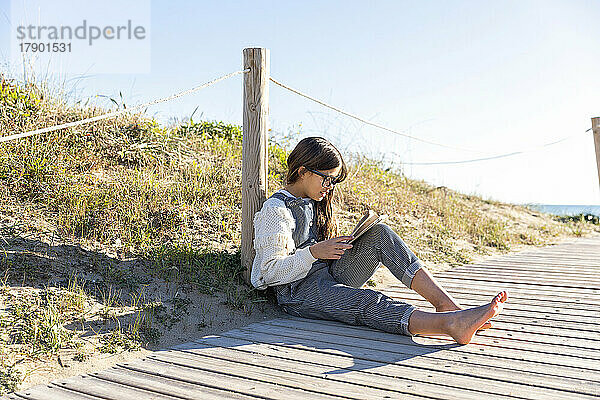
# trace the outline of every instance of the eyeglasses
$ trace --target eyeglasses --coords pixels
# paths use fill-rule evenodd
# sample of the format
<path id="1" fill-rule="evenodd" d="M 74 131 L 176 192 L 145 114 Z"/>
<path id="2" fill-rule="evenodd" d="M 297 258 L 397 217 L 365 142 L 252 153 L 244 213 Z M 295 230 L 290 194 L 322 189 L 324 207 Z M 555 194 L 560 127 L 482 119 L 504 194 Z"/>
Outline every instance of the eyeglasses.
<path id="1" fill-rule="evenodd" d="M 310 169 L 305 167 L 307 170 L 320 176 L 323 177 L 322 183 L 322 187 L 327 188 L 333 188 L 338 182 L 339 184 L 338 180 L 339 176 L 332 176 L 324 174 L 315 170 Z"/>

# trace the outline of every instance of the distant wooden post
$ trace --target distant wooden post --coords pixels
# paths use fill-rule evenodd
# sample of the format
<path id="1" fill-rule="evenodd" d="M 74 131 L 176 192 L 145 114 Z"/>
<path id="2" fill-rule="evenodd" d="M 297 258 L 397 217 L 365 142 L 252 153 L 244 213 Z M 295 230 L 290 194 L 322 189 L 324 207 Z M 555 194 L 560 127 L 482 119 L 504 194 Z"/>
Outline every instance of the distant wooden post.
<path id="1" fill-rule="evenodd" d="M 591 119 L 592 121 L 592 127 L 594 139 L 595 146 L 595 150 L 597 165 L 599 183 L 600 185 L 600 117 L 595 117 Z"/>
<path id="2" fill-rule="evenodd" d="M 242 221 L 241 244 L 241 259 L 242 265 L 245 269 L 244 278 L 249 284 L 252 264 L 255 253 L 253 246 L 254 231 L 253 226 L 253 218 L 255 213 L 260 210 L 267 194 L 268 160 L 267 144 L 268 138 L 269 110 L 269 81 L 270 71 L 269 50 L 264 48 L 245 48 L 243 52 L 243 61 L 244 69 L 250 68 L 250 71 L 244 74 L 243 107 L 242 189 Z"/>

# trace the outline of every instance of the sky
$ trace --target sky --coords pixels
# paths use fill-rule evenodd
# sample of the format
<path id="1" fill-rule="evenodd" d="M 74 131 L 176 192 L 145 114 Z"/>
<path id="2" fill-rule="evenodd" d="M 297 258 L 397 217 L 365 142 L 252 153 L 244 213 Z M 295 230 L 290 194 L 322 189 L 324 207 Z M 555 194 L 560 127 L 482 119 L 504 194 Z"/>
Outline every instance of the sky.
<path id="1" fill-rule="evenodd" d="M 269 122 L 274 135 L 295 134 L 292 145 L 304 136 L 325 136 L 344 152 L 360 152 L 399 168 L 406 176 L 488 199 L 517 203 L 600 205 L 600 188 L 594 148 L 590 117 L 600 116 L 600 23 L 600 2 L 596 1 L 341 1 L 187 1 L 111 0 L 96 2 L 54 0 L 50 9 L 39 0 L 0 0 L 0 66 L 15 77 L 23 72 L 11 49 L 19 22 L 14 14 L 26 10 L 27 23 L 43 21 L 47 14 L 73 24 L 84 19 L 102 26 L 129 20 L 143 24 L 147 35 L 143 43 L 116 51 L 107 41 L 89 46 L 85 56 L 58 55 L 34 74 L 62 89 L 71 101 L 80 100 L 111 107 L 110 98 L 121 99 L 130 106 L 173 94 L 242 68 L 242 50 L 247 47 L 269 48 L 271 77 L 310 95 L 377 124 L 453 148 L 431 145 L 372 127 L 328 109 L 271 84 Z M 239 75 L 188 96 L 152 107 L 146 112 L 163 123 L 192 117 L 242 124 L 242 79 Z M 401 165 L 405 163 L 461 161 L 532 149 L 522 154 L 485 161 L 443 165 Z M 566 137 L 570 138 L 552 146 L 540 146 Z"/>

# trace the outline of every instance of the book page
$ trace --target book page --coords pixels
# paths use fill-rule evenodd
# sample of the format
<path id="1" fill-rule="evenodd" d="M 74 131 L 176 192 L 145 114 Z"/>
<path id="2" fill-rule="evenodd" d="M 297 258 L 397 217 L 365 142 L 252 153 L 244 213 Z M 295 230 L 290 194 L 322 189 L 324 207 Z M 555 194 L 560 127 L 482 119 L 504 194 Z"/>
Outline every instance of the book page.
<path id="1" fill-rule="evenodd" d="M 359 237 L 367 231 L 373 226 L 379 222 L 387 218 L 387 215 L 378 215 L 374 210 L 368 210 L 358 223 L 354 229 L 351 234 L 354 238 L 347 243 L 352 243 Z"/>
<path id="2" fill-rule="evenodd" d="M 364 226 L 364 225 L 369 223 L 373 218 L 377 214 L 372 210 L 368 210 L 358 222 L 352 232 L 351 235 L 356 235 Z"/>

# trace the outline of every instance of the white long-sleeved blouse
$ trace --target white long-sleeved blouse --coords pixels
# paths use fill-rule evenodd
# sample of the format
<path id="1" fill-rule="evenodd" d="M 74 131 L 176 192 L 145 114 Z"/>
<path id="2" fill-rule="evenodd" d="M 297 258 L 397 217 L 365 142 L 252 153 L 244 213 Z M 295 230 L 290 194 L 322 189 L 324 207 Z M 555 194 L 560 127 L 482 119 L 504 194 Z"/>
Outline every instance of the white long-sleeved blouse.
<path id="1" fill-rule="evenodd" d="M 251 284 L 258 289 L 265 289 L 269 286 L 288 283 L 303 278 L 308 274 L 313 262 L 317 260 L 310 251 L 309 246 L 297 250 L 292 235 L 292 231 L 295 227 L 295 221 L 290 211 L 282 200 L 272 197 L 264 202 L 261 210 L 254 215 L 254 248 L 256 252 L 251 271 Z M 287 196 L 295 197 L 282 188 L 280 191 Z"/>

